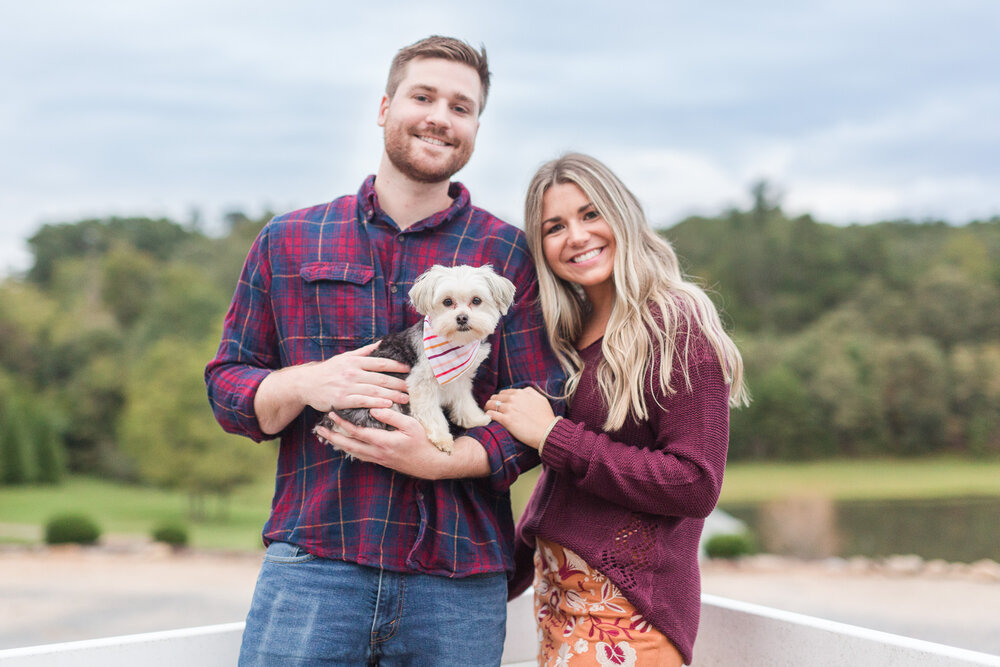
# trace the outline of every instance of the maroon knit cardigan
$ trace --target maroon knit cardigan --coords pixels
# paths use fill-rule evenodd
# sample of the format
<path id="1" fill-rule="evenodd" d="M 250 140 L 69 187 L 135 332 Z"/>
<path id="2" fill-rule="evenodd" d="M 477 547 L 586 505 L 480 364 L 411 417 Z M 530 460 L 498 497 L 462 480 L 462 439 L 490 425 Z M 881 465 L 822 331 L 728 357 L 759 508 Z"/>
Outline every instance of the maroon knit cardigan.
<path id="1" fill-rule="evenodd" d="M 728 392 L 719 361 L 701 332 L 692 335 L 688 363 L 692 388 L 687 390 L 679 365 L 682 359 L 675 353 L 671 384 L 677 393 L 666 395 L 658 389 L 659 364 L 654 359 L 645 381 L 645 401 L 651 417 L 640 424 L 629 418 L 620 430 L 606 433 L 602 428 L 608 413 L 597 385 L 596 368 L 603 357 L 600 340 L 580 352 L 585 368 L 565 418 L 553 428 L 542 450 L 543 471 L 518 526 L 515 548 L 516 571 L 510 587 L 511 599 L 526 590 L 533 578 L 534 537 L 538 535 L 570 549 L 611 580 L 646 619 L 670 639 L 689 665 L 699 622 L 700 598 L 699 542 L 705 517 L 714 509 L 721 489 L 727 452 L 729 417 Z M 678 337 L 678 350 L 683 346 L 683 335 Z"/>

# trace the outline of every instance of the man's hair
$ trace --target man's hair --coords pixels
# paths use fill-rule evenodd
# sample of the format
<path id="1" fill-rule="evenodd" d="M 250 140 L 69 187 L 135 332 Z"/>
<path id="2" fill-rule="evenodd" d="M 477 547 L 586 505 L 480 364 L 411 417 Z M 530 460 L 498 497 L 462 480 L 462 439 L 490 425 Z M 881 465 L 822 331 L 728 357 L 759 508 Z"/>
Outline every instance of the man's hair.
<path id="1" fill-rule="evenodd" d="M 386 94 L 391 100 L 405 75 L 407 64 L 418 58 L 438 58 L 467 65 L 473 68 L 478 74 L 481 84 L 480 115 L 485 106 L 490 84 L 490 75 L 485 47 L 481 45 L 479 52 L 466 42 L 450 37 L 430 36 L 404 48 L 397 52 L 391 64 L 386 86 Z"/>

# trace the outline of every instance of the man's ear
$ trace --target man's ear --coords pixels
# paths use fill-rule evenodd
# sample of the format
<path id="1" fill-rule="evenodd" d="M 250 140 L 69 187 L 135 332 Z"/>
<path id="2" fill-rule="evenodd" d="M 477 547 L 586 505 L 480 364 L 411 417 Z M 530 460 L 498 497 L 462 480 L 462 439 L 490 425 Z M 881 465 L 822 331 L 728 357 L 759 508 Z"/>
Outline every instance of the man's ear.
<path id="1" fill-rule="evenodd" d="M 383 95 L 380 102 L 377 120 L 378 126 L 383 127 L 385 126 L 386 118 L 391 100 L 387 95 Z"/>

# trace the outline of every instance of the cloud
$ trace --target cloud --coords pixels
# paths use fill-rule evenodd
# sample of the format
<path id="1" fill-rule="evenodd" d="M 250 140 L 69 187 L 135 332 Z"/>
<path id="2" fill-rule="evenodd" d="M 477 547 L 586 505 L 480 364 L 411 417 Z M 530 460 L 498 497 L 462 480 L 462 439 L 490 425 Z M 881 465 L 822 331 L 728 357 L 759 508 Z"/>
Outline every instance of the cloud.
<path id="1" fill-rule="evenodd" d="M 709 8 L 689 3 L 511 2 L 482 5 L 439 0 L 421 4 L 387 0 L 376 13 L 366 6 L 303 0 L 277 5 L 256 0 L 145 0 L 141 2 L 42 0 L 11 5 L 0 24 L 0 190 L 1 271 L 14 249 L 44 221 L 73 221 L 89 215 L 168 213 L 182 218 L 195 206 L 210 220 L 228 210 L 306 206 L 352 190 L 377 167 L 381 137 L 373 119 L 394 50 L 430 33 L 453 34 L 488 46 L 495 80 L 472 163 L 460 174 L 478 203 L 518 223 L 524 188 L 538 164 L 572 148 L 607 160 L 643 200 L 654 223 L 668 225 L 691 212 L 711 214 L 744 202 L 751 182 L 765 177 L 786 193 L 786 205 L 838 223 L 894 217 L 942 217 L 955 222 L 999 213 L 1000 148 L 1000 43 L 994 37 L 1000 6 L 990 0 L 935 2 L 724 2 Z"/>

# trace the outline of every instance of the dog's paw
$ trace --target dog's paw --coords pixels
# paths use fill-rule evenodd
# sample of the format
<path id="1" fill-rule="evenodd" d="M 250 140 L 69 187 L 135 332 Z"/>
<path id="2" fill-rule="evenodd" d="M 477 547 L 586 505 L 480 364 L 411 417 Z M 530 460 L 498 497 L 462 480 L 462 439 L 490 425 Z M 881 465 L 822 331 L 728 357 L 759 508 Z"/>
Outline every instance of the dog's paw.
<path id="1" fill-rule="evenodd" d="M 450 455 L 453 451 L 454 447 L 454 440 L 451 434 L 446 431 L 445 433 L 428 434 L 428 438 L 430 441 L 437 449 Z"/>
<path id="2" fill-rule="evenodd" d="M 466 415 L 464 419 L 460 422 L 455 422 L 460 426 L 465 429 L 481 426 L 485 426 L 491 423 L 491 418 L 486 414 L 481 412 L 479 415 Z"/>

